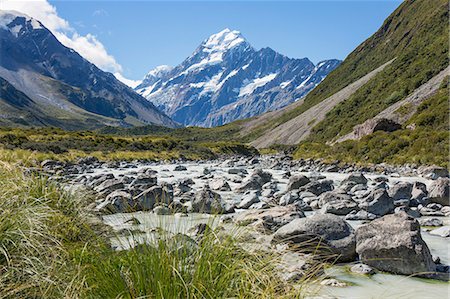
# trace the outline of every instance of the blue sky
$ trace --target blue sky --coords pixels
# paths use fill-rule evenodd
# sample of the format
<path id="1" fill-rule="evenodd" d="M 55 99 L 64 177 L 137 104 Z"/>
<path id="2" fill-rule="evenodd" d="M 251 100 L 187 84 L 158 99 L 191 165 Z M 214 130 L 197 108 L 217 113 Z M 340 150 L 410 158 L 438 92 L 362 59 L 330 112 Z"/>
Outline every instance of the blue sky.
<path id="1" fill-rule="evenodd" d="M 131 79 L 141 79 L 150 69 L 161 64 L 176 65 L 192 53 L 201 42 L 210 35 L 227 28 L 240 31 L 247 40 L 256 48 L 269 47 L 285 55 L 295 58 L 309 57 L 315 64 L 320 60 L 333 58 L 344 59 L 354 48 L 378 29 L 384 20 L 401 2 L 400 0 L 370 1 L 366 0 L 342 1 L 333 0 L 321 1 L 137 1 L 48 1 L 56 7 L 59 16 L 67 20 L 81 34 L 94 34 L 106 49 L 122 66 L 124 76 Z"/>

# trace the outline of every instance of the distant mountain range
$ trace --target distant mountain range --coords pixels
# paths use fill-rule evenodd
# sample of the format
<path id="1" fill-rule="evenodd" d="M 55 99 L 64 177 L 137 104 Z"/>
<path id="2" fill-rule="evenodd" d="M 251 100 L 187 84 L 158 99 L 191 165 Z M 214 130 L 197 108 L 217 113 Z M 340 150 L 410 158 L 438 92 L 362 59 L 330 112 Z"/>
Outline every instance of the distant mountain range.
<path id="1" fill-rule="evenodd" d="M 140 85 L 135 88 L 137 92 L 146 98 L 174 120 L 186 126 L 204 126 L 208 127 L 221 125 L 239 119 L 251 117 L 265 112 L 279 109 L 302 98 L 315 87 L 333 70 L 342 62 L 335 59 L 322 61 L 315 65 L 308 58 L 298 59 L 291 59 L 269 48 L 257 50 L 252 47 L 239 32 L 226 29 L 209 37 L 186 59 L 179 65 L 175 67 L 161 66 L 149 72 Z"/>
<path id="2" fill-rule="evenodd" d="M 173 127 L 178 125 L 168 117 L 162 113 L 150 102 L 138 94 L 132 89 L 116 79 L 112 74 L 102 71 L 82 57 L 75 51 L 62 45 L 48 29 L 37 20 L 21 13 L 10 11 L 0 11 L 0 125 L 45 126 L 55 126 L 68 129 L 79 129 L 94 128 L 105 125 L 126 126 L 149 124 L 155 124 Z"/>

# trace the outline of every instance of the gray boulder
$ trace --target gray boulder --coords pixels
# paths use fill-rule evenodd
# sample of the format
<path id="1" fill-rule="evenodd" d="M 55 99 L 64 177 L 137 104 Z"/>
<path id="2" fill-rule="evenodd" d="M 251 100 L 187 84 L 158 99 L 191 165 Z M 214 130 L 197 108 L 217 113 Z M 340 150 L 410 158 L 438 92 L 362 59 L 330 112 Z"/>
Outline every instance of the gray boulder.
<path id="1" fill-rule="evenodd" d="M 356 232 L 356 250 L 362 262 L 379 270 L 397 274 L 410 275 L 416 274 L 423 276 L 427 276 L 436 271 L 436 266 L 427 245 L 423 240 L 420 233 L 420 225 L 416 220 L 404 213 L 400 213 L 385 216 L 370 223 L 359 227 Z"/>
<path id="2" fill-rule="evenodd" d="M 192 202 L 192 210 L 193 212 L 213 214 L 221 214 L 227 211 L 226 204 L 222 199 L 220 195 L 209 188 L 209 186 L 205 186 L 205 188 L 197 192 L 193 201 Z"/>
<path id="3" fill-rule="evenodd" d="M 245 191 L 252 190 L 261 190 L 263 185 L 271 181 L 272 177 L 272 176 L 269 172 L 265 172 L 260 169 L 257 169 L 254 173 L 239 186 L 236 191 L 240 193 L 247 192 Z"/>
<path id="4" fill-rule="evenodd" d="M 377 215 L 373 214 L 363 210 L 359 210 L 361 211 L 351 211 L 350 213 L 345 216 L 345 220 L 357 220 L 361 221 L 368 220 L 373 220 L 377 218 Z"/>
<path id="5" fill-rule="evenodd" d="M 366 177 L 361 173 L 352 173 L 345 179 L 341 182 L 341 185 L 345 184 L 348 182 L 353 182 L 356 184 L 361 184 L 366 185 L 368 181 Z"/>
<path id="6" fill-rule="evenodd" d="M 123 189 L 124 187 L 124 185 L 121 180 L 117 179 L 108 179 L 106 180 L 94 188 L 94 190 L 100 194 L 100 196 L 105 196 L 110 193 L 116 190 Z"/>
<path id="7" fill-rule="evenodd" d="M 350 271 L 354 273 L 366 275 L 370 275 L 375 273 L 374 269 L 367 265 L 363 264 L 356 264 L 350 268 Z"/>
<path id="8" fill-rule="evenodd" d="M 254 204 L 260 202 L 260 201 L 259 197 L 260 193 L 259 191 L 252 190 L 254 191 L 249 191 L 245 193 L 241 200 L 241 201 L 237 206 L 237 208 L 242 209 L 247 209 Z"/>
<path id="9" fill-rule="evenodd" d="M 139 206 L 140 206 L 140 210 L 147 211 L 152 210 L 156 204 L 163 204 L 170 205 L 173 200 L 173 195 L 170 191 L 166 186 L 154 186 L 144 191 L 135 197 L 134 199 Z"/>
<path id="10" fill-rule="evenodd" d="M 96 210 L 102 213 L 114 213 L 133 212 L 139 210 L 132 198 L 131 194 L 125 191 L 121 190 L 116 190 L 109 194 L 104 201 L 97 205 L 95 209 Z"/>
<path id="11" fill-rule="evenodd" d="M 420 168 L 419 170 L 421 173 L 423 177 L 434 180 L 439 179 L 437 178 L 447 177 L 449 176 L 449 172 L 448 169 L 442 167 L 434 166 L 427 166 L 429 167 Z"/>
<path id="12" fill-rule="evenodd" d="M 212 190 L 223 191 L 231 191 L 231 188 L 227 181 L 222 178 L 217 178 L 210 182 L 210 187 Z"/>
<path id="13" fill-rule="evenodd" d="M 434 227 L 443 226 L 443 221 L 441 219 L 435 218 L 430 218 L 426 219 L 420 219 L 419 222 L 421 226 L 430 226 Z"/>
<path id="14" fill-rule="evenodd" d="M 297 189 L 304 186 L 310 182 L 310 179 L 303 175 L 298 175 L 294 176 L 289 177 L 289 181 L 287 187 L 287 191 L 289 191 Z"/>
<path id="15" fill-rule="evenodd" d="M 174 169 L 174 171 L 186 171 L 187 169 L 185 166 L 181 165 L 177 165 Z"/>
<path id="16" fill-rule="evenodd" d="M 362 200 L 359 204 L 360 209 L 364 210 L 372 214 L 379 216 L 383 216 L 394 211 L 394 204 L 392 199 L 384 189 L 374 189 L 368 196 Z"/>
<path id="17" fill-rule="evenodd" d="M 443 205 L 448 206 L 450 205 L 450 179 L 448 178 L 439 178 L 435 181 L 434 181 L 430 188 L 429 194 L 429 198 L 431 202 L 438 203 Z"/>
<path id="18" fill-rule="evenodd" d="M 394 201 L 406 199 L 408 200 L 411 199 L 413 186 L 411 183 L 405 182 L 399 182 L 395 184 L 388 190 L 389 197 L 390 196 Z"/>
<path id="19" fill-rule="evenodd" d="M 328 191 L 332 191 L 334 187 L 333 186 L 333 181 L 331 180 L 319 180 L 317 181 L 312 181 L 299 189 L 301 193 L 302 192 L 308 192 L 312 193 L 317 196 L 323 193 Z"/>
<path id="20" fill-rule="evenodd" d="M 294 249 L 317 252 L 318 248 L 324 255 L 324 257 L 343 262 L 349 261 L 353 261 L 355 257 L 355 234 L 353 229 L 349 224 L 339 217 L 331 214 L 316 214 L 311 217 L 296 219 L 277 230 L 273 236 L 272 243 L 288 242 Z"/>

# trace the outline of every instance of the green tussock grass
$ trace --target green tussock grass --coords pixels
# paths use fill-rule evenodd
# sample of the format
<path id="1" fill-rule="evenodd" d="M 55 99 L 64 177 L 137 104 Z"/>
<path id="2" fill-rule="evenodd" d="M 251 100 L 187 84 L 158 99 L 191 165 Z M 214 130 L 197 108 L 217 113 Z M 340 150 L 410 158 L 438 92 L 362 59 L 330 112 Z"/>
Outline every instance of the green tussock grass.
<path id="1" fill-rule="evenodd" d="M 234 234 L 222 234 L 220 230 L 208 230 L 196 245 L 189 237 L 165 232 L 164 225 L 159 229 L 160 233 L 156 242 L 138 245 L 129 250 L 115 251 L 110 247 L 110 238 L 117 238 L 116 234 L 99 222 L 86 207 L 92 200 L 82 192 L 71 193 L 63 191 L 60 186 L 44 177 L 26 171 L 20 167 L 36 157 L 26 157 L 26 152 L 6 157 L 0 154 L 0 159 L 8 158 L 10 162 L 0 161 L 0 286 L 0 298 L 302 298 L 313 281 L 312 273 L 296 284 L 289 284 L 280 280 L 275 269 L 278 256 L 264 252 L 247 252 L 240 247 Z M 132 238 L 139 238 L 139 231 L 131 232 Z"/>

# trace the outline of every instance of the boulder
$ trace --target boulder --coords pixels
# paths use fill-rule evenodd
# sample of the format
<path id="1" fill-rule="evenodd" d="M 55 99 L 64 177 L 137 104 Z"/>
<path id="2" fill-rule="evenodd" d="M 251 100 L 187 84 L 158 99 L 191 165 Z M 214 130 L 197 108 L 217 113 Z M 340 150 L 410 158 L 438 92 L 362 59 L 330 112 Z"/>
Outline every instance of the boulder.
<path id="1" fill-rule="evenodd" d="M 361 173 L 352 173 L 345 179 L 341 182 L 341 185 L 345 184 L 349 182 L 353 182 L 356 184 L 361 184 L 366 185 L 368 181 L 366 177 Z"/>
<path id="2" fill-rule="evenodd" d="M 287 185 L 287 191 L 289 191 L 297 189 L 304 186 L 310 182 L 310 179 L 303 175 L 298 175 L 294 176 L 291 176 Z"/>
<path id="3" fill-rule="evenodd" d="M 153 175 L 143 174 L 141 174 L 131 181 L 130 186 L 137 186 L 140 188 L 147 189 L 157 185 L 157 178 Z"/>
<path id="4" fill-rule="evenodd" d="M 278 229 L 273 236 L 272 243 L 279 243 L 286 242 L 290 244 L 293 248 L 313 252 L 321 251 L 325 257 L 342 262 L 353 261 L 355 257 L 355 234 L 353 229 L 349 224 L 339 217 L 331 214 L 316 214 L 311 217 L 296 219 Z"/>
<path id="5" fill-rule="evenodd" d="M 121 190 L 116 190 L 109 194 L 106 199 L 96 206 L 95 210 L 96 210 L 102 213 L 116 213 L 133 212 L 139 210 L 139 208 L 133 200 L 131 194 L 125 191 Z"/>
<path id="6" fill-rule="evenodd" d="M 429 194 L 428 196 L 431 202 L 438 203 L 443 205 L 448 206 L 450 205 L 450 179 L 448 178 L 439 178 L 435 181 L 434 181 L 430 188 Z"/>
<path id="7" fill-rule="evenodd" d="M 254 191 L 247 191 L 243 196 L 240 203 L 237 206 L 237 208 L 242 209 L 247 209 L 254 204 L 260 202 L 260 201 L 259 197 L 260 193 L 259 191 L 252 190 Z"/>
<path id="8" fill-rule="evenodd" d="M 282 206 L 273 207 L 265 209 L 257 210 L 249 210 L 238 214 L 234 220 L 237 225 L 243 226 L 250 225 L 255 228 L 259 231 L 266 233 L 270 233 L 275 231 L 284 225 L 289 224 L 292 220 L 305 217 L 302 211 L 298 210 L 296 206 L 292 205 Z"/>
<path id="9" fill-rule="evenodd" d="M 416 220 L 405 213 L 400 213 L 385 216 L 379 219 L 374 220 L 368 224 L 359 227 L 356 232 L 356 251 L 359 255 L 361 261 L 366 264 L 379 270 L 397 274 L 410 275 L 416 274 L 426 276 L 436 271 L 436 266 L 433 261 L 432 257 L 427 245 L 423 240 L 420 233 L 420 225 Z"/>
<path id="10" fill-rule="evenodd" d="M 443 226 L 443 221 L 441 219 L 435 218 L 430 218 L 426 219 L 420 219 L 419 222 L 421 226 L 430 226 L 434 227 Z"/>
<path id="11" fill-rule="evenodd" d="M 223 191 L 231 191 L 231 188 L 227 181 L 222 178 L 217 178 L 210 182 L 209 185 L 212 190 Z"/>
<path id="12" fill-rule="evenodd" d="M 374 269 L 367 265 L 363 264 L 356 264 L 350 268 L 350 271 L 354 273 L 366 275 L 370 275 L 375 273 Z"/>
<path id="13" fill-rule="evenodd" d="M 263 185 L 271 181 L 272 176 L 269 172 L 265 172 L 260 169 L 257 169 L 254 173 L 239 186 L 236 191 L 239 193 L 243 193 L 249 190 L 261 190 Z"/>
<path id="14" fill-rule="evenodd" d="M 317 196 L 323 193 L 328 191 L 332 191 L 334 187 L 333 185 L 333 181 L 331 180 L 319 180 L 317 181 L 312 181 L 299 189 L 301 193 L 302 192 L 308 192 L 312 193 Z"/>
<path id="15" fill-rule="evenodd" d="M 209 186 L 205 186 L 205 188 L 197 192 L 193 201 L 192 202 L 192 210 L 193 212 L 213 214 L 223 214 L 226 210 L 226 203 L 222 199 L 220 195 L 209 188 Z"/>
<path id="16" fill-rule="evenodd" d="M 373 214 L 363 210 L 359 210 L 361 211 L 353 211 L 348 214 L 345 216 L 345 220 L 357 220 L 361 221 L 368 220 L 373 220 L 377 218 L 377 215 Z"/>
<path id="17" fill-rule="evenodd" d="M 96 187 L 93 189 L 101 195 L 99 196 L 104 196 L 116 190 L 123 189 L 124 187 L 124 185 L 121 180 L 117 179 L 108 179 L 106 180 Z"/>
<path id="18" fill-rule="evenodd" d="M 444 227 L 437 228 L 430 231 L 430 234 L 435 235 L 446 238 L 449 237 L 450 237 L 450 226 L 442 226 Z"/>
<path id="19" fill-rule="evenodd" d="M 388 191 L 389 196 L 395 201 L 400 200 L 407 199 L 407 200 L 411 199 L 413 186 L 411 183 L 405 182 L 398 182 L 392 186 Z"/>
<path id="20" fill-rule="evenodd" d="M 177 165 L 174 169 L 174 171 L 185 171 L 187 170 L 186 166 L 181 165 Z"/>
<path id="21" fill-rule="evenodd" d="M 360 209 L 364 210 L 372 214 L 379 216 L 383 216 L 394 211 L 394 204 L 392 199 L 384 189 L 374 189 L 368 196 L 362 200 L 359 204 Z"/>
<path id="22" fill-rule="evenodd" d="M 435 180 L 439 178 L 447 177 L 449 176 L 449 172 L 447 168 L 435 166 L 429 166 L 427 167 L 423 167 L 419 168 L 419 171 L 423 177 L 430 179 Z"/>
<path id="23" fill-rule="evenodd" d="M 163 204 L 170 205 L 173 200 L 173 195 L 168 188 L 164 186 L 154 186 L 144 191 L 138 195 L 134 198 L 135 202 L 140 206 L 140 210 L 147 211 L 152 210 L 156 204 Z"/>

